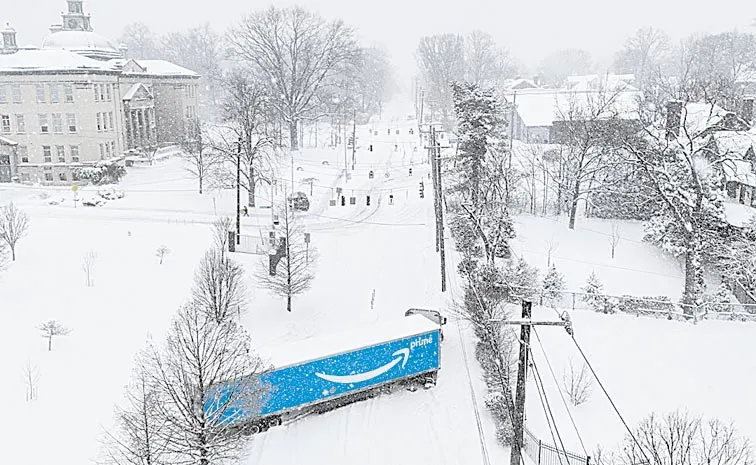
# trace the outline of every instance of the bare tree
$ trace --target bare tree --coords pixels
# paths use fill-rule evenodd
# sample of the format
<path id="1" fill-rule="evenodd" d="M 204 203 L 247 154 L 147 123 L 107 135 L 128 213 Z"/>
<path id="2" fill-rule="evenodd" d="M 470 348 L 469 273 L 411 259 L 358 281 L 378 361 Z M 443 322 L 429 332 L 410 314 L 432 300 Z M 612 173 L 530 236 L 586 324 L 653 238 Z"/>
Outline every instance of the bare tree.
<path id="1" fill-rule="evenodd" d="M 170 328 L 166 343 L 162 349 L 152 345 L 147 353 L 146 362 L 149 367 L 150 383 L 158 397 L 153 414 L 166 426 L 158 431 L 158 437 L 165 442 L 173 464 L 188 464 L 209 465 L 238 459 L 244 443 L 241 429 L 234 424 L 240 412 L 244 415 L 252 415 L 260 410 L 268 390 L 259 380 L 258 376 L 266 368 L 256 354 L 250 351 L 250 341 L 245 331 L 236 321 L 229 319 L 219 323 L 196 303 L 189 303 L 180 309 Z"/>
<path id="2" fill-rule="evenodd" d="M 578 406 L 586 402 L 589 398 L 592 391 L 593 384 L 593 380 L 587 366 L 584 363 L 579 369 L 575 366 L 574 361 L 570 359 L 568 367 L 563 371 L 562 384 L 563 392 L 565 392 L 573 405 Z"/>
<path id="3" fill-rule="evenodd" d="M 143 23 L 137 22 L 129 24 L 125 27 L 118 41 L 127 46 L 129 56 L 138 59 L 153 59 L 162 58 L 161 53 L 156 35 L 152 32 L 148 26 Z"/>
<path id="4" fill-rule="evenodd" d="M 203 189 L 205 182 L 213 172 L 213 170 L 220 161 L 216 151 L 212 150 L 211 145 L 206 136 L 207 131 L 198 119 L 193 119 L 188 124 L 188 128 L 182 140 L 182 153 L 183 157 L 189 164 L 187 171 L 197 178 L 199 194 L 203 194 Z"/>
<path id="5" fill-rule="evenodd" d="M 546 244 L 547 258 L 547 268 L 551 268 L 552 264 L 552 256 L 554 252 L 555 252 L 559 245 L 558 241 L 552 236 L 550 239 L 546 241 L 545 246 Z"/>
<path id="6" fill-rule="evenodd" d="M 85 255 L 82 262 L 82 268 L 84 272 L 85 276 L 85 283 L 87 287 L 94 287 L 94 270 L 97 257 L 97 253 L 93 250 L 89 250 Z"/>
<path id="7" fill-rule="evenodd" d="M 541 61 L 538 71 L 544 84 L 552 86 L 561 86 L 569 75 L 582 75 L 586 74 L 592 70 L 594 66 L 593 59 L 590 53 L 584 50 L 578 49 L 562 49 L 553 52 Z"/>
<path id="8" fill-rule="evenodd" d="M 474 30 L 465 37 L 465 64 L 467 81 L 475 83 L 484 87 L 495 87 L 507 78 L 515 77 L 517 67 L 506 49 L 499 46 L 490 34 L 479 30 Z"/>
<path id="9" fill-rule="evenodd" d="M 458 35 L 447 33 L 421 38 L 416 53 L 416 57 L 425 85 L 428 89 L 426 104 L 432 110 L 440 112 L 445 123 L 449 123 L 451 115 L 454 109 L 454 104 L 452 90 L 449 85 L 454 81 L 463 80 L 465 71 L 464 62 L 464 39 Z"/>
<path id="10" fill-rule="evenodd" d="M 553 184 L 560 184 L 559 189 L 569 193 L 569 228 L 574 230 L 579 202 L 586 199 L 590 194 L 600 188 L 605 173 L 618 163 L 612 156 L 615 136 L 629 124 L 622 116 L 628 112 L 624 107 L 629 106 L 622 88 L 603 88 L 593 93 L 580 94 L 574 93 L 559 98 L 566 100 L 556 103 L 558 110 L 557 119 L 554 123 L 554 142 L 566 145 L 564 149 L 553 154 L 559 156 L 560 160 L 551 160 L 546 172 Z"/>
<path id="11" fill-rule="evenodd" d="M 611 225 L 611 232 L 609 237 L 609 241 L 611 249 L 611 258 L 614 259 L 615 257 L 615 252 L 621 238 L 620 227 L 618 223 L 614 222 Z"/>
<path id="12" fill-rule="evenodd" d="M 216 128 L 210 136 L 213 149 L 222 156 L 223 162 L 218 168 L 219 183 L 224 187 L 236 187 L 238 162 L 240 169 L 242 187 L 248 191 L 248 207 L 256 207 L 255 190 L 261 180 L 270 184 L 272 176 L 264 174 L 271 171 L 271 162 L 276 153 L 277 144 L 271 128 L 272 123 L 270 97 L 265 84 L 251 75 L 248 70 L 235 69 L 224 75 L 223 82 L 225 94 L 222 106 L 222 119 L 226 125 Z"/>
<path id="13" fill-rule="evenodd" d="M 6 244 L 2 243 L 0 243 L 0 271 L 2 271 L 6 269 L 10 260 L 9 259 L 9 255 Z"/>
<path id="14" fill-rule="evenodd" d="M 229 249 L 229 232 L 233 231 L 234 222 L 230 217 L 220 217 L 213 222 L 213 243 L 215 248 L 225 254 Z"/>
<path id="15" fill-rule="evenodd" d="M 625 441 L 619 462 L 627 465 L 650 462 L 655 465 L 694 465 L 699 464 L 744 465 L 752 463 L 753 451 L 749 440 L 738 435 L 732 424 L 725 424 L 716 419 L 706 420 L 685 411 L 677 411 L 663 416 L 652 414 L 635 429 L 634 434 L 639 444 L 629 437 Z"/>
<path id="16" fill-rule="evenodd" d="M 310 196 L 314 195 L 313 194 L 313 187 L 315 182 L 319 179 L 315 177 L 307 177 L 301 179 L 301 182 L 306 183 L 308 183 L 310 187 Z"/>
<path id="17" fill-rule="evenodd" d="M 270 256 L 261 261 L 259 270 L 256 274 L 258 279 L 271 293 L 280 297 L 285 297 L 287 302 L 287 311 L 292 312 L 292 298 L 303 293 L 308 290 L 315 276 L 313 271 L 317 260 L 317 250 L 304 242 L 304 232 L 300 225 L 294 209 L 285 202 L 276 209 L 282 213 L 281 221 L 281 228 L 278 233 L 278 249 L 272 250 Z"/>
<path id="18" fill-rule="evenodd" d="M 37 328 L 42 332 L 42 337 L 47 338 L 48 342 L 48 351 L 52 351 L 52 343 L 53 337 L 57 336 L 61 336 L 70 334 L 71 330 L 63 326 L 55 320 L 49 320 L 48 322 L 44 323 Z"/>
<path id="19" fill-rule="evenodd" d="M 194 71 L 201 75 L 198 88 L 198 95 L 201 107 L 201 114 L 205 120 L 210 120 L 215 116 L 214 111 L 218 103 L 221 75 L 222 75 L 221 64 L 224 52 L 224 44 L 222 38 L 211 28 L 210 23 L 206 22 L 200 25 L 184 31 L 169 33 L 162 37 L 161 46 L 165 59 Z"/>
<path id="20" fill-rule="evenodd" d="M 0 208 L 0 240 L 7 244 L 10 249 L 12 260 L 15 261 L 16 257 L 16 245 L 19 240 L 26 235 L 28 231 L 29 221 L 28 217 L 25 212 L 17 208 L 13 202 L 10 203 Z"/>
<path id="21" fill-rule="evenodd" d="M 170 254 L 170 249 L 166 246 L 165 245 L 161 245 L 156 251 L 156 256 L 157 256 L 159 260 L 159 264 L 162 264 L 166 255 Z"/>
<path id="22" fill-rule="evenodd" d="M 671 51 L 671 46 L 669 38 L 663 31 L 650 27 L 642 27 L 637 30 L 633 36 L 627 39 L 623 47 L 615 56 L 615 68 L 620 72 L 633 73 L 638 87 L 644 89 L 649 77 L 661 66 L 662 62 Z"/>
<path id="23" fill-rule="evenodd" d="M 170 463 L 168 453 L 169 425 L 166 418 L 156 414 L 161 399 L 149 368 L 145 363 L 145 354 L 140 354 L 132 380 L 126 393 L 126 401 L 124 406 L 117 406 L 115 411 L 117 430 L 107 433 L 103 449 L 106 458 L 105 463 L 116 465 L 166 465 Z"/>
<path id="24" fill-rule="evenodd" d="M 32 401 L 37 399 L 38 394 L 39 372 L 37 367 L 32 364 L 31 360 L 27 360 L 25 367 L 24 365 L 23 377 L 26 388 L 26 402 Z"/>
<path id="25" fill-rule="evenodd" d="M 328 22 L 318 15 L 299 7 L 283 9 L 271 7 L 265 10 L 245 16 L 240 23 L 228 36 L 233 56 L 249 62 L 261 76 L 265 76 L 267 82 L 272 89 L 272 102 L 289 128 L 290 150 L 297 150 L 299 145 L 298 125 L 301 120 L 310 116 L 317 102 L 315 97 L 327 83 L 336 69 L 357 59 L 360 55 L 354 38 L 354 31 L 339 20 Z"/>
<path id="26" fill-rule="evenodd" d="M 228 319 L 234 311 L 239 314 L 243 306 L 245 299 L 244 270 L 238 263 L 228 258 L 224 250 L 215 248 L 207 250 L 196 271 L 192 291 L 193 302 L 210 315 L 216 322 L 220 323 Z"/>

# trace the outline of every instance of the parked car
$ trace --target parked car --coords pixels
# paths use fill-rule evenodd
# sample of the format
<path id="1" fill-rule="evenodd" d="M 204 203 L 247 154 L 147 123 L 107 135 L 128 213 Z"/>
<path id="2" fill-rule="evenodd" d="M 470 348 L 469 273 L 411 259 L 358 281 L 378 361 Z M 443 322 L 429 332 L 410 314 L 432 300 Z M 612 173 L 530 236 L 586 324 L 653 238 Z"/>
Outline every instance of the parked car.
<path id="1" fill-rule="evenodd" d="M 309 211 L 310 204 L 308 199 L 305 193 L 300 191 L 295 193 L 288 198 L 289 204 L 290 207 L 296 210 L 305 211 Z"/>

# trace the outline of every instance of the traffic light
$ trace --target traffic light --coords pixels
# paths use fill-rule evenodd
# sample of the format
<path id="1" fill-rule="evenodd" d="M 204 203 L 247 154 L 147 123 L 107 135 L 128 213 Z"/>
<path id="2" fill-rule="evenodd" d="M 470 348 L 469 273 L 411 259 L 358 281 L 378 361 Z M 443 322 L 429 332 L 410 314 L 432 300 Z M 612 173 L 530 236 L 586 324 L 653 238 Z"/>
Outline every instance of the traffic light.
<path id="1" fill-rule="evenodd" d="M 424 184 L 421 180 L 419 184 L 419 190 L 420 198 L 424 198 Z"/>

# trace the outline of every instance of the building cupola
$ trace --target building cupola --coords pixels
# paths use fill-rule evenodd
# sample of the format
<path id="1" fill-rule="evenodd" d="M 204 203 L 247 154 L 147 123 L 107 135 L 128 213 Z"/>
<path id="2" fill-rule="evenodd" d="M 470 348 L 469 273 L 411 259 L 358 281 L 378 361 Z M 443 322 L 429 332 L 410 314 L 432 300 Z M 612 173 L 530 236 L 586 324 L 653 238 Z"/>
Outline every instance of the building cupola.
<path id="1" fill-rule="evenodd" d="M 2 36 L 2 54 L 8 54 L 15 53 L 18 49 L 16 37 L 16 31 L 11 27 L 9 23 L 6 23 L 5 27 L 1 30 Z"/>

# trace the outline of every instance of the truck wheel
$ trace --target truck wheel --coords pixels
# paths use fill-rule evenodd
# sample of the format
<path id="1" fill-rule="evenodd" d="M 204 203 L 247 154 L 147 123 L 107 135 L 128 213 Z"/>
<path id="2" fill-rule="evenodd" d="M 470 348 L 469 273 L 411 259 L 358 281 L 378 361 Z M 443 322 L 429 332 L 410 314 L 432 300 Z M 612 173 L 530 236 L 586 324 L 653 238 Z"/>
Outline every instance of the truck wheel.
<path id="1" fill-rule="evenodd" d="M 274 427 L 279 426 L 282 424 L 282 421 L 280 417 L 274 417 L 270 422 L 270 427 Z"/>
<path id="2" fill-rule="evenodd" d="M 250 435 L 259 434 L 262 430 L 261 426 L 258 424 L 252 424 L 248 429 Z"/>

